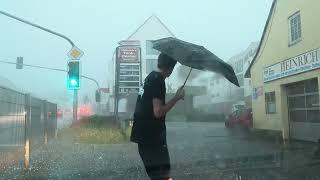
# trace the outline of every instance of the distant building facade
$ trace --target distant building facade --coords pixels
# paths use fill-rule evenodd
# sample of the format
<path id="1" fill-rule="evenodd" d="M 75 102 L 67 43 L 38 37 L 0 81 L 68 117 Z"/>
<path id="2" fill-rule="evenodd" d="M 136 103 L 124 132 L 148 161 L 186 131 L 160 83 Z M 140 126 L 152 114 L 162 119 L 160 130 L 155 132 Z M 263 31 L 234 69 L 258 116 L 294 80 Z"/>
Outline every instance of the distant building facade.
<path id="1" fill-rule="evenodd" d="M 251 79 L 245 79 L 244 75 L 250 64 L 257 50 L 258 42 L 252 42 L 246 50 L 237 55 L 233 56 L 227 63 L 231 65 L 235 72 L 240 85 L 240 87 L 237 87 L 231 83 L 225 78 L 221 74 L 216 74 L 212 76 L 208 79 L 207 83 L 208 94 L 203 97 L 196 97 L 199 99 L 201 98 L 206 100 L 206 104 L 201 105 L 209 112 L 214 113 L 219 113 L 228 114 L 232 112 L 234 106 L 238 104 L 238 105 L 242 105 L 251 106 L 251 94 L 252 96 Z"/>

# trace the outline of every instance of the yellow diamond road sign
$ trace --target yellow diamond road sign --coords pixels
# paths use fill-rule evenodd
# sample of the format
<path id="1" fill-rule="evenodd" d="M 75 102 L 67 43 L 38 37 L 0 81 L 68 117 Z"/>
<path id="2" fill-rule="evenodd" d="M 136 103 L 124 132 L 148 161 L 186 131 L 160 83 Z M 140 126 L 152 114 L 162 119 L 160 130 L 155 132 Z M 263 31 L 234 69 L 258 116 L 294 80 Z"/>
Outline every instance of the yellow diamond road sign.
<path id="1" fill-rule="evenodd" d="M 83 55 L 84 54 L 83 51 L 82 51 L 78 48 L 75 46 L 69 51 L 68 56 L 69 58 L 73 60 L 80 59 Z"/>

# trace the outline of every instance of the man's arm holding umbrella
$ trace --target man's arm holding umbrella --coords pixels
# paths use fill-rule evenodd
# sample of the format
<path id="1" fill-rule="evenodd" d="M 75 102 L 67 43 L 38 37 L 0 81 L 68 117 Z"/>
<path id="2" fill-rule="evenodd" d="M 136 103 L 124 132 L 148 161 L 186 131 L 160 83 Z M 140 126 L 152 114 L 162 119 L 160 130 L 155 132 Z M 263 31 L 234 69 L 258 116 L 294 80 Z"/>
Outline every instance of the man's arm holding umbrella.
<path id="1" fill-rule="evenodd" d="M 164 105 L 162 105 L 162 103 L 160 99 L 156 98 L 153 99 L 153 108 L 154 114 L 156 118 L 160 118 L 164 116 L 165 116 L 165 114 L 169 112 L 178 101 L 184 98 L 185 94 L 183 87 L 180 87 L 177 91 L 174 97 Z"/>

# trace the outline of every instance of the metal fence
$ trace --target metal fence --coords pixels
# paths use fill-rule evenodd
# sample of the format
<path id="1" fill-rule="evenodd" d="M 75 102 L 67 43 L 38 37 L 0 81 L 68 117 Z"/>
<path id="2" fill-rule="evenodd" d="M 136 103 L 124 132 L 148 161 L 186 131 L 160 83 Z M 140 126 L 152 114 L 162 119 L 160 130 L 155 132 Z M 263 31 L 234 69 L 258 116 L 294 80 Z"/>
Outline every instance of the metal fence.
<path id="1" fill-rule="evenodd" d="M 23 93 L 4 87 L 0 87 L 0 170 L 9 166 L 28 166 L 29 162 L 25 159 L 29 157 L 30 150 L 35 149 L 47 143 L 51 139 L 55 137 L 57 126 L 57 105 L 53 103 Z"/>

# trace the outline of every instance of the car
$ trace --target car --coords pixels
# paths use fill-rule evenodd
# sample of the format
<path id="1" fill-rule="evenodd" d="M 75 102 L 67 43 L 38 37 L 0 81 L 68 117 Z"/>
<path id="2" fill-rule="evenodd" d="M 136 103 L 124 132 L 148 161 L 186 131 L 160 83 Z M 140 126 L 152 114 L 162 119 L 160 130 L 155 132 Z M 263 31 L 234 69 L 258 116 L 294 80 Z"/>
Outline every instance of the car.
<path id="1" fill-rule="evenodd" d="M 235 111 L 231 114 L 227 116 L 226 115 L 225 122 L 225 127 L 229 128 L 233 128 L 234 127 L 239 126 L 247 128 L 252 128 L 253 124 L 252 108 L 243 108 Z"/>

